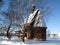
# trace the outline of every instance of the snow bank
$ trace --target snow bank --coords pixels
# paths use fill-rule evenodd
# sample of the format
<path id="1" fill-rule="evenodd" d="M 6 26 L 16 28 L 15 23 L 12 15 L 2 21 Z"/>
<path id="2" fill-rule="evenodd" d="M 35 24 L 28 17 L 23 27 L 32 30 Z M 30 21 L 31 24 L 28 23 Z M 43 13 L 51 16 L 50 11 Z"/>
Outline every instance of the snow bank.
<path id="1" fill-rule="evenodd" d="M 44 41 L 32 40 L 25 40 L 25 42 L 21 42 L 23 41 L 20 39 L 18 39 L 18 37 L 13 36 L 11 40 L 8 40 L 6 37 L 2 38 L 4 37 L 0 37 L 0 45 L 60 45 L 60 39 L 58 40 L 50 40 Z"/>
<path id="2" fill-rule="evenodd" d="M 25 42 L 19 41 L 20 42 L 16 41 L 15 42 L 13 41 L 8 41 L 4 40 L 6 41 L 0 41 L 0 45 L 60 45 L 60 42 L 51 41 L 53 40 L 46 42 L 48 41 L 41 41 L 43 42 L 37 41 L 29 40 Z"/>

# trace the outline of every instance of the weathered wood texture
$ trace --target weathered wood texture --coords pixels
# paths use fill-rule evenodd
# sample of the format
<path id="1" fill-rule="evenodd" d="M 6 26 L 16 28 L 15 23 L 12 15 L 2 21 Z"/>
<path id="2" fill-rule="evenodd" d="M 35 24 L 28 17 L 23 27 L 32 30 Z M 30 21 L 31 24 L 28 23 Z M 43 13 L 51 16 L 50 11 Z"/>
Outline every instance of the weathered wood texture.
<path id="1" fill-rule="evenodd" d="M 29 25 L 27 26 L 25 27 L 27 27 L 25 33 L 26 40 L 27 39 L 31 39 L 42 40 L 46 40 L 46 27 L 33 27 Z M 21 37 L 23 36 L 19 34 L 18 38 L 19 37 Z"/>
<path id="2" fill-rule="evenodd" d="M 46 40 L 46 27 L 32 27 L 32 28 L 28 26 L 29 29 L 27 29 L 27 34 L 26 32 L 27 36 L 27 39 L 35 39 L 42 40 Z"/>

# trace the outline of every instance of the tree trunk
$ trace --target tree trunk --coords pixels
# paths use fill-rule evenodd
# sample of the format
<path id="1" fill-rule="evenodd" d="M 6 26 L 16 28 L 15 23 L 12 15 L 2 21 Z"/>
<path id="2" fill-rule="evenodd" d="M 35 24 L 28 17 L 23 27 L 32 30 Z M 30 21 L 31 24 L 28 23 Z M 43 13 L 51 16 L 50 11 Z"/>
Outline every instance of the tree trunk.
<path id="1" fill-rule="evenodd" d="M 10 24 L 7 31 L 7 38 L 10 39 L 11 37 L 10 33 L 9 32 L 11 25 L 12 24 Z"/>

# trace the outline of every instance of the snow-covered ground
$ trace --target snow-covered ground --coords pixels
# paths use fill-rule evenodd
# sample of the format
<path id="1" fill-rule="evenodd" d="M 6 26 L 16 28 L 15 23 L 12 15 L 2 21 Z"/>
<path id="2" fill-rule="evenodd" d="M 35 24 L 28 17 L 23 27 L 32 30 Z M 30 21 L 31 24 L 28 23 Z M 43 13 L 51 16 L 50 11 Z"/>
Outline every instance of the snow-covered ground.
<path id="1" fill-rule="evenodd" d="M 13 36 L 11 40 L 8 40 L 6 37 L 0 36 L 0 45 L 60 45 L 60 39 L 54 38 L 53 40 L 52 38 L 45 41 L 41 41 L 33 40 L 25 40 L 25 43 L 24 41 L 23 43 L 21 39 L 17 39 L 19 38 L 14 36 L 14 38 Z"/>

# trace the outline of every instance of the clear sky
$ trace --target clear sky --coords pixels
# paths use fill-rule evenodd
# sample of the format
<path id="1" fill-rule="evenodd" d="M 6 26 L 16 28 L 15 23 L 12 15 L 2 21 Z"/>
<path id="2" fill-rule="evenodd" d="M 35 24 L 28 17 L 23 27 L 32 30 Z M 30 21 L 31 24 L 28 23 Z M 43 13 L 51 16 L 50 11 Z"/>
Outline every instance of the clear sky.
<path id="1" fill-rule="evenodd" d="M 47 4 L 51 7 L 51 11 L 50 18 L 49 17 L 48 22 L 46 22 L 47 27 L 51 32 L 52 33 L 59 33 L 60 31 L 60 0 L 48 0 L 48 3 Z M 7 4 L 8 6 L 7 0 L 5 1 L 5 5 L 2 10 L 6 10 L 7 8 Z M 1 17 L 0 16 L 0 18 L 1 18 Z"/>
<path id="2" fill-rule="evenodd" d="M 59 33 L 60 31 L 60 0 L 49 0 L 48 6 L 49 5 L 52 9 L 52 13 L 49 15 L 51 15 L 49 21 L 48 19 L 47 26 L 50 31 L 51 29 L 51 33 Z"/>

